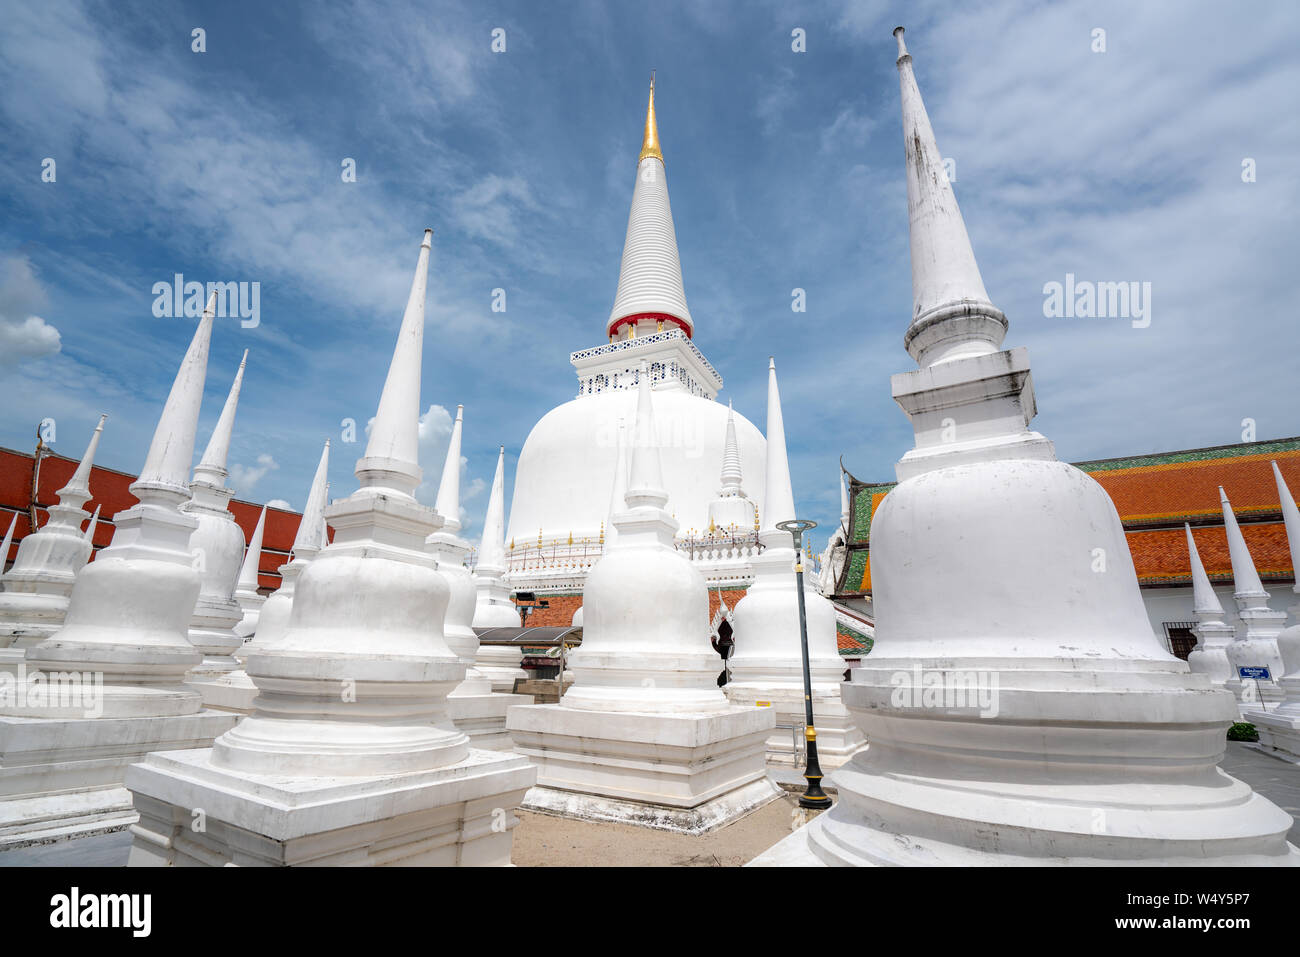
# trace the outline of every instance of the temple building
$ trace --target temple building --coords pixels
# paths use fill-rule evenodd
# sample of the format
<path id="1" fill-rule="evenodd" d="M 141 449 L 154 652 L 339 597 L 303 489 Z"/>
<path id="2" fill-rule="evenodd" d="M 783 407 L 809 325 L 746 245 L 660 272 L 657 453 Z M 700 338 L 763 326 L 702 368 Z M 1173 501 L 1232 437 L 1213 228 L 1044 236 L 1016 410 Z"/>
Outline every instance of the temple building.
<path id="1" fill-rule="evenodd" d="M 651 442 L 660 451 L 668 510 L 679 526 L 674 544 L 698 566 L 712 592 L 743 589 L 752 577 L 748 560 L 757 554 L 758 507 L 763 503 L 766 444 L 763 435 L 747 418 L 716 400 L 724 380 L 695 344 L 696 324 L 687 305 L 656 120 L 653 78 L 614 306 L 605 324 L 606 342 L 570 354 L 578 381 L 577 396 L 547 413 L 533 428 L 519 455 L 507 536 L 507 579 L 513 590 L 566 600 L 552 601 L 553 615 L 530 623 L 570 625 L 588 572 L 605 548 L 620 441 L 641 446 L 648 438 L 633 434 L 639 369 L 644 361 L 655 393 L 656 433 Z M 734 606 L 738 592 L 726 600 Z"/>

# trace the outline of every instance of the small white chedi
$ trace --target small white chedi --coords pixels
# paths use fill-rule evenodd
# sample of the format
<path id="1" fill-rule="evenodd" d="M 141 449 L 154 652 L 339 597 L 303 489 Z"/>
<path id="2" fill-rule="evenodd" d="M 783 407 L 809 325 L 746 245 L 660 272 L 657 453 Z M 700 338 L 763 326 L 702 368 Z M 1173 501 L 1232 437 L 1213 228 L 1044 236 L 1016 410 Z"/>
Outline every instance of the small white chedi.
<path id="1" fill-rule="evenodd" d="M 467 669 L 465 680 L 448 696 L 448 710 L 457 728 L 469 735 L 472 747 L 508 751 L 513 745 L 506 729 L 506 712 L 511 705 L 531 704 L 531 696 L 492 692 L 492 680 L 474 666 L 479 644 L 473 625 L 477 595 L 475 583 L 465 564 L 470 545 L 458 534 L 461 527 L 459 497 L 463 417 L 463 407 L 458 405 L 435 506 L 444 523 L 427 538 L 427 547 L 437 560 L 437 568 L 450 590 L 443 630 L 448 646 L 458 655 Z"/>
<path id="2" fill-rule="evenodd" d="M 1297 864 L 1300 852 L 1286 842 L 1291 816 L 1216 767 L 1226 748 L 1225 730 L 1237 713 L 1232 698 L 1167 651 L 1151 629 L 1120 520 L 1109 496 L 1090 476 L 1056 459 L 1051 442 L 1027 427 L 1036 410 L 1026 349 L 1000 350 L 1008 321 L 988 299 L 898 28 L 898 38 L 915 312 L 903 342 L 920 368 L 892 378 L 892 393 L 915 427 L 916 445 L 897 465 L 899 484 L 883 499 L 872 520 L 872 572 L 877 644 L 842 690 L 871 745 L 830 776 L 839 793 L 836 805 L 753 861 L 757 864 L 976 866 L 980 865 Z"/>
<path id="3" fill-rule="evenodd" d="M 50 508 L 46 524 L 20 541 L 13 568 L 0 579 L 0 669 L 13 673 L 29 648 L 53 634 L 63 623 L 76 575 L 87 564 L 92 551 L 93 523 L 83 535 L 81 525 L 89 517 L 84 507 L 92 497 L 89 484 L 94 458 L 107 415 L 101 415 L 83 457 L 66 485 L 58 491 L 59 502 Z M 9 550 L 16 514 L 0 551 L 0 569 Z"/>
<path id="4" fill-rule="evenodd" d="M 1224 684 L 1243 707 L 1259 702 L 1275 703 L 1281 700 L 1282 692 L 1278 680 L 1284 671 L 1276 637 L 1282 630 L 1287 616 L 1287 612 L 1271 609 L 1268 604 L 1269 594 L 1264 588 L 1225 491 L 1220 487 L 1220 493 L 1234 584 L 1234 599 L 1238 607 L 1240 626 L 1235 638 L 1224 649 L 1233 672 Z M 1268 669 L 1266 677 L 1261 669 Z"/>
<path id="5" fill-rule="evenodd" d="M 1204 569 L 1189 524 L 1185 524 L 1193 587 L 1193 611 L 1199 623 L 1192 629 L 1198 640 L 1196 646 L 1189 654 L 1187 659 L 1190 670 L 1207 676 L 1214 687 L 1223 689 L 1225 684 L 1235 673 L 1224 650 L 1235 635 L 1235 628 L 1223 621 L 1225 613 Z"/>
<path id="6" fill-rule="evenodd" d="M 1259 748 L 1300 764 L 1300 511 L 1275 461 L 1272 466 L 1279 495 L 1294 573 L 1298 576 L 1292 588 L 1298 600 L 1288 609 L 1293 623 L 1278 634 L 1275 639 L 1283 667 L 1283 676 L 1279 683 L 1284 698 L 1278 705 L 1265 708 L 1259 705 L 1250 706 L 1243 713 L 1243 719 L 1254 724 L 1259 734 Z"/>
<path id="7" fill-rule="evenodd" d="M 326 543 L 327 535 L 323 517 L 327 494 L 327 481 L 330 441 L 326 439 L 291 550 L 291 561 L 279 567 L 281 586 L 265 599 L 258 613 L 251 640 L 245 641 L 235 654 L 244 661 L 252 650 L 271 645 L 280 639 L 288 627 L 298 578 Z M 258 690 L 244 667 L 217 675 L 199 685 L 206 706 L 246 714 L 251 713 Z"/>
<path id="8" fill-rule="evenodd" d="M 796 518 L 775 363 L 770 359 L 768 374 L 766 492 L 759 538 L 764 550 L 752 561 L 755 580 L 732 611 L 734 651 L 729 663 L 732 678 L 724 690 L 734 704 L 753 705 L 762 702 L 776 710 L 778 723 L 788 726 L 805 721 L 802 648 L 795 566 L 798 559 L 791 534 L 775 526 Z M 866 742 L 841 700 L 840 689 L 845 666 L 838 652 L 835 613 L 830 601 L 818 594 L 810 576 L 804 582 L 808 652 L 815 731 L 820 764 L 825 771 L 841 766 Z M 767 742 L 767 762 L 787 766 L 798 763 L 789 730 L 776 730 Z"/>
<path id="9" fill-rule="evenodd" d="M 247 672 L 259 690 L 254 712 L 207 749 L 153 753 L 129 770 L 127 781 L 141 815 L 130 857 L 130 865 L 470 865 L 509 864 L 514 810 L 537 773 L 522 757 L 473 749 L 447 716 L 446 697 L 464 678 L 466 666 L 447 645 L 442 628 L 450 592 L 425 541 L 441 524 L 437 512 L 417 502 L 412 494 L 422 478 L 417 459 L 422 347 L 431 229 L 422 241 L 416 272 L 364 457 L 357 462 L 358 491 L 325 510 L 336 537 L 300 574 L 286 632 L 271 643 L 248 651 Z M 194 829 L 192 809 L 203 808 L 205 828 Z"/>
<path id="10" fill-rule="evenodd" d="M 490 493 L 477 562 L 473 574 L 476 596 L 472 625 L 476 628 L 520 628 L 520 615 L 511 598 L 510 586 L 505 582 L 504 501 L 504 447 L 501 447 Z M 527 678 L 527 674 L 520 665 L 522 653 L 518 647 L 480 644 L 475 655 L 475 666 L 488 681 L 494 692 L 511 692 L 517 679 Z"/>
<path id="11" fill-rule="evenodd" d="M 716 683 L 718 660 L 708 641 L 708 589 L 700 572 L 672 546 L 677 523 L 668 513 L 654 430 L 650 377 L 644 364 L 639 373 L 636 427 L 624 509 L 613 518 L 617 536 L 588 574 L 583 594 L 584 640 L 568 661 L 576 681 L 558 704 L 512 707 L 507 722 L 518 752 L 531 758 L 539 767 L 539 786 L 528 793 L 524 807 L 583 819 L 614 821 L 696 834 L 719 826 L 773 799 L 778 792 L 765 773 L 764 750 L 776 718 L 771 709 L 732 706 Z"/>
<path id="12" fill-rule="evenodd" d="M 244 641 L 256 632 L 262 608 L 267 599 L 258 591 L 261 553 L 264 537 L 267 507 L 263 506 L 259 518 L 249 542 L 239 574 L 234 595 L 241 609 L 241 619 L 232 631 Z M 237 656 L 242 655 L 242 648 L 236 651 Z"/>
<path id="13" fill-rule="evenodd" d="M 203 709 L 199 693 L 182 682 L 187 671 L 202 660 L 187 636 L 200 585 L 188 544 L 198 521 L 179 509 L 191 497 L 187 485 L 205 379 L 215 307 L 215 292 L 198 325 L 164 406 L 139 478 L 129 487 L 139 503 L 115 515 L 113 542 L 77 573 L 62 628 L 27 650 L 16 685 L 0 675 L 0 847 L 120 829 L 137 819 L 122 779 L 128 765 L 154 750 L 204 747 L 236 722 L 236 716 Z M 57 685 L 47 680 L 52 672 L 62 673 Z"/>
<path id="14" fill-rule="evenodd" d="M 226 466 L 248 353 L 246 349 L 225 404 L 190 485 L 191 498 L 180 510 L 194 517 L 199 524 L 190 538 L 190 547 L 201 584 L 189 631 L 190 640 L 203 655 L 203 660 L 190 672 L 187 683 L 198 685 L 238 669 L 239 664 L 232 654 L 244 643 L 233 629 L 242 620 L 243 612 L 234 594 L 245 548 L 244 534 L 227 508 L 234 491 L 224 484 L 229 472 Z"/>

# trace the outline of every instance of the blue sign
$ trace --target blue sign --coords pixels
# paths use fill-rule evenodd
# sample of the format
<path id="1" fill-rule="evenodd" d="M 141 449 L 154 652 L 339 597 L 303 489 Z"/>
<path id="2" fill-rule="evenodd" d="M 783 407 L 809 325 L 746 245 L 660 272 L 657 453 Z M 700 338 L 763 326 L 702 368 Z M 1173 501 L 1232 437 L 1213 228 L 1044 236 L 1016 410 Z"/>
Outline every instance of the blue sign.
<path id="1" fill-rule="evenodd" d="M 1240 678 L 1245 679 L 1270 680 L 1271 676 L 1270 669 L 1266 666 L 1249 666 L 1247 667 L 1238 667 L 1238 671 Z"/>

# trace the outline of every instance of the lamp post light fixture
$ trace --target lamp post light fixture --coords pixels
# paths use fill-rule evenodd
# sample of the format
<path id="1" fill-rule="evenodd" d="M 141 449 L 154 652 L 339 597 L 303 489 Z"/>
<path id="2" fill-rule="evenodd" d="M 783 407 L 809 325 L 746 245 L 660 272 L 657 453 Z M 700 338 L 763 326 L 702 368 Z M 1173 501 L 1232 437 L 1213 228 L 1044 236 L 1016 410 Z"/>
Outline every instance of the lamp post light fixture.
<path id="1" fill-rule="evenodd" d="M 798 603 L 804 688 L 805 732 L 807 746 L 805 776 L 808 783 L 806 791 L 799 799 L 799 807 L 825 810 L 833 804 L 821 786 L 822 774 L 818 760 L 812 702 L 804 588 L 802 538 L 804 532 L 817 526 L 813 521 L 796 519 L 777 523 L 776 528 L 790 533 L 793 538 L 796 561 L 795 568 Z"/>

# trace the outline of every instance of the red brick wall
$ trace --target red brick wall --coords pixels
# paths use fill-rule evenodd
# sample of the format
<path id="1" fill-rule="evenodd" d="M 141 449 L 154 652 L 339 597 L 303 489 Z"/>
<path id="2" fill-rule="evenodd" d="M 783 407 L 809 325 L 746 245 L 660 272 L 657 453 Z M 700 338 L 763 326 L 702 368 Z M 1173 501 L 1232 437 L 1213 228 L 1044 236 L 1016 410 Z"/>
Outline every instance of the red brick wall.
<path id="1" fill-rule="evenodd" d="M 539 593 L 537 599 L 549 602 L 549 608 L 535 610 L 529 617 L 528 622 L 529 626 L 546 627 L 564 627 L 570 625 L 574 613 L 584 602 L 581 594 L 548 595 Z M 721 595 L 730 609 L 745 595 L 745 589 L 722 589 Z M 706 627 L 711 622 L 719 607 L 719 592 L 715 588 L 708 591 L 709 601 L 708 619 L 704 623 Z"/>

